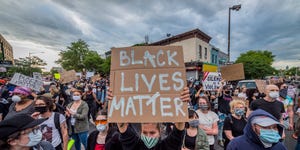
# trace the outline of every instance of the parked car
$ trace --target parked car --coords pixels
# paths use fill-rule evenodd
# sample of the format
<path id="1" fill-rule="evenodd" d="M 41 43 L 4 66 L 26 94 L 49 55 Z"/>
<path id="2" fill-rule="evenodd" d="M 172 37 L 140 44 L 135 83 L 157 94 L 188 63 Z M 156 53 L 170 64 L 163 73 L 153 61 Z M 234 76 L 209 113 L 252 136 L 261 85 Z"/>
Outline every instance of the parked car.
<path id="1" fill-rule="evenodd" d="M 245 87 L 248 89 L 257 89 L 257 86 L 255 80 L 242 80 L 238 82 L 237 87 L 247 86 Z"/>

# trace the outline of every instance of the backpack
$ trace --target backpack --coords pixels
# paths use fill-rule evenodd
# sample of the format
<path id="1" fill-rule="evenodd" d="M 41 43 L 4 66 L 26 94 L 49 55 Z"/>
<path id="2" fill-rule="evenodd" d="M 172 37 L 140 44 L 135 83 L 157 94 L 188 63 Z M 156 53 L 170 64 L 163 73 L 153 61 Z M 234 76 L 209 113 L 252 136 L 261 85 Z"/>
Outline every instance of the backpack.
<path id="1" fill-rule="evenodd" d="M 60 126 L 60 122 L 59 117 L 60 119 L 59 115 L 60 117 L 60 113 L 58 113 L 54 112 L 54 122 L 55 126 L 59 133 L 61 140 L 62 143 L 63 141 L 63 139 L 61 130 Z"/>

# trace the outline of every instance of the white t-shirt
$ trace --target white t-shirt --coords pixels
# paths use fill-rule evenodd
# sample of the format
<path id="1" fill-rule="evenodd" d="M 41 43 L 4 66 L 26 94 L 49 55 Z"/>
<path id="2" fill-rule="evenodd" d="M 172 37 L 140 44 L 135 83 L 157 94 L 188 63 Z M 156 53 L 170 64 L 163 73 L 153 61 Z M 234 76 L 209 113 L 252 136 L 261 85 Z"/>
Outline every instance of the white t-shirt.
<path id="1" fill-rule="evenodd" d="M 219 121 L 218 115 L 215 113 L 211 111 L 207 111 L 209 112 L 205 114 L 203 113 L 199 110 L 196 111 L 199 117 L 199 121 L 200 125 L 203 125 L 207 127 L 212 128 L 213 124 L 217 122 L 218 121 Z M 214 138 L 214 136 L 212 135 L 207 135 L 208 140 L 209 144 L 209 145 L 213 145 L 215 141 Z"/>
<path id="2" fill-rule="evenodd" d="M 54 114 L 56 113 L 52 112 L 52 115 L 45 121 L 41 124 L 40 123 L 41 130 L 43 134 L 43 136 L 42 140 L 50 142 L 54 147 L 57 147 L 61 142 L 62 144 L 61 138 L 59 132 L 59 130 L 55 127 L 54 116 Z M 59 120 L 60 124 L 61 124 L 66 121 L 66 117 L 61 114 L 59 114 Z"/>

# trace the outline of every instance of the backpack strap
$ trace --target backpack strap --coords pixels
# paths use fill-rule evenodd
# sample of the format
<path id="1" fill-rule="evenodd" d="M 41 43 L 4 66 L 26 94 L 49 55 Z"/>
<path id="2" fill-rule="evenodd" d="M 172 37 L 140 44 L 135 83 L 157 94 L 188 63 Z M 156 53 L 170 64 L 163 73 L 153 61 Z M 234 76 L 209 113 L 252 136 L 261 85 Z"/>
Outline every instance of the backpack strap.
<path id="1" fill-rule="evenodd" d="M 62 143 L 63 141 L 63 139 L 61 129 L 60 127 L 60 123 L 59 119 L 60 121 L 59 117 L 60 119 L 60 114 L 55 112 L 53 112 L 54 114 L 54 122 L 55 126 L 59 133 L 61 140 Z"/>

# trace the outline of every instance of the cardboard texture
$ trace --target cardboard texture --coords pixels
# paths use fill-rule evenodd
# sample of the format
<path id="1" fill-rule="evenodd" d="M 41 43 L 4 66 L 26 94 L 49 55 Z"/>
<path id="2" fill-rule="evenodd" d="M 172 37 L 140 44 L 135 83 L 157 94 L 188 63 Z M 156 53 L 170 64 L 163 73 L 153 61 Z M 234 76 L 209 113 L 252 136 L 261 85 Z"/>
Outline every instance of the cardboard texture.
<path id="1" fill-rule="evenodd" d="M 15 73 L 13 77 L 10 81 L 9 83 L 19 86 L 27 87 L 32 89 L 36 91 L 40 91 L 40 90 L 43 86 L 43 82 L 44 81 L 33 78 L 29 77 L 19 73 Z"/>
<path id="2" fill-rule="evenodd" d="M 260 93 L 264 93 L 267 85 L 266 80 L 255 80 L 256 85 Z"/>
<path id="3" fill-rule="evenodd" d="M 202 81 L 203 87 L 204 90 L 209 91 L 213 91 L 218 90 L 219 86 L 220 88 L 220 83 L 222 79 L 221 74 L 222 73 L 214 72 L 204 72 Z"/>
<path id="4" fill-rule="evenodd" d="M 242 63 L 237 63 L 239 64 L 226 65 L 228 66 L 223 66 L 219 69 L 221 69 L 222 79 L 226 79 L 224 80 L 229 81 L 241 80 L 245 78 L 244 73 L 244 68 Z"/>
<path id="5" fill-rule="evenodd" d="M 112 55 L 110 79 L 110 89 L 112 89 L 114 98 L 109 102 L 108 111 L 108 122 L 137 122 L 141 123 L 146 122 L 187 122 L 188 120 L 187 104 L 180 101 L 180 94 L 186 86 L 186 78 L 183 57 L 182 47 L 178 46 L 143 46 L 139 47 L 113 48 Z"/>
<path id="6" fill-rule="evenodd" d="M 94 82 L 99 79 L 100 79 L 100 75 L 95 75 L 91 77 L 91 80 Z"/>
<path id="7" fill-rule="evenodd" d="M 75 70 L 71 70 L 69 71 L 65 71 L 61 73 L 60 78 L 63 84 L 66 83 L 76 80 L 77 80 L 76 74 Z"/>

